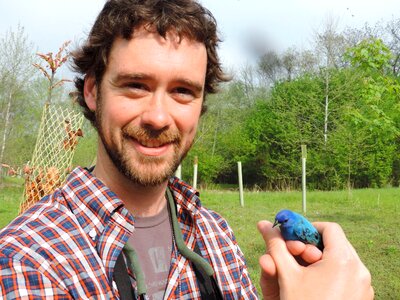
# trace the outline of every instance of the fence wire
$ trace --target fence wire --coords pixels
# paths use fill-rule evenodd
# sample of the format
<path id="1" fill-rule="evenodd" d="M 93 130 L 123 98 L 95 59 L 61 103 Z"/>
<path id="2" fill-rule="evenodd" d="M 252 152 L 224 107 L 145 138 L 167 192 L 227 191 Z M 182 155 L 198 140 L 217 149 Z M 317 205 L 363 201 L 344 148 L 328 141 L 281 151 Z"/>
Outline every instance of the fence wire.
<path id="1" fill-rule="evenodd" d="M 45 195 L 51 193 L 65 181 L 66 176 L 71 170 L 73 156 L 80 137 L 83 136 L 82 130 L 83 114 L 75 111 L 70 108 L 65 108 L 52 104 L 47 104 L 44 108 L 38 136 L 31 162 L 24 168 L 25 178 L 25 185 L 23 199 L 20 204 L 20 213 L 21 213 L 38 201 Z"/>

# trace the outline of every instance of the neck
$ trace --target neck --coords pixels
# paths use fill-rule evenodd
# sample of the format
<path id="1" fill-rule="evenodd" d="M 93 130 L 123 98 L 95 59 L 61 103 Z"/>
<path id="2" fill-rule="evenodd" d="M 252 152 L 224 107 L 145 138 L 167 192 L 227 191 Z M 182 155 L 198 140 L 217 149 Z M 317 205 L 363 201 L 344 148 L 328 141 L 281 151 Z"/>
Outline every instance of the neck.
<path id="1" fill-rule="evenodd" d="M 108 156 L 97 154 L 97 162 L 93 174 L 98 178 L 120 198 L 124 203 L 124 204 L 133 216 L 144 217 L 148 217 L 156 215 L 165 207 L 166 203 L 165 193 L 168 183 L 167 181 L 159 185 L 151 186 L 144 186 L 134 183 L 117 169 Z"/>

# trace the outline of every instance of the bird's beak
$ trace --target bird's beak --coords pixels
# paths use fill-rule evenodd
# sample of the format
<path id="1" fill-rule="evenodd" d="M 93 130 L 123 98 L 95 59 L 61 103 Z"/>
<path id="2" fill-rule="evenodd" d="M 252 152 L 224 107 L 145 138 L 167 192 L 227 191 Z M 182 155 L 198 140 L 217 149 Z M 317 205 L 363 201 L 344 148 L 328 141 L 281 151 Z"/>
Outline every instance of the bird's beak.
<path id="1" fill-rule="evenodd" d="M 277 221 L 275 218 L 275 221 L 272 227 L 273 228 L 278 225 L 279 225 L 278 219 Z"/>

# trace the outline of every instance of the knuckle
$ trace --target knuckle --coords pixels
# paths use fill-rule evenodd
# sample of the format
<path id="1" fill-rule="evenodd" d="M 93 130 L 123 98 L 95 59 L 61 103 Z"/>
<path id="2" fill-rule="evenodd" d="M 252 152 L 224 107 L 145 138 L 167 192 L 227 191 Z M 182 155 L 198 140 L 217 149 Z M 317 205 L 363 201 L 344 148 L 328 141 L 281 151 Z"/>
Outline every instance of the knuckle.
<path id="1" fill-rule="evenodd" d="M 358 280 L 361 286 L 363 287 L 364 291 L 368 291 L 368 294 L 374 295 L 374 291 L 372 287 L 372 277 L 370 272 L 361 261 L 358 261 L 358 262 L 354 267 L 358 269 Z"/>
<path id="2" fill-rule="evenodd" d="M 339 231 L 343 231 L 342 227 L 337 223 L 332 222 L 328 222 L 328 226 L 333 230 L 337 232 Z"/>
<path id="3" fill-rule="evenodd" d="M 371 274 L 367 268 L 365 266 L 363 269 L 363 272 L 361 276 L 361 279 L 365 286 L 371 286 L 372 280 Z"/>
<path id="4" fill-rule="evenodd" d="M 346 271 L 346 272 L 350 270 L 354 271 L 359 274 L 361 273 L 359 272 L 363 269 L 363 265 L 360 266 L 360 261 L 353 256 L 348 253 L 345 253 L 348 255 L 343 255 L 341 258 L 337 260 L 337 267 L 342 269 Z M 363 272 L 364 271 L 360 272 L 363 273 Z"/>
<path id="5" fill-rule="evenodd" d="M 347 257 L 343 257 L 343 258 L 337 261 L 337 267 L 338 267 L 345 270 L 353 269 L 354 271 L 354 265 L 355 265 L 351 258 Z"/>

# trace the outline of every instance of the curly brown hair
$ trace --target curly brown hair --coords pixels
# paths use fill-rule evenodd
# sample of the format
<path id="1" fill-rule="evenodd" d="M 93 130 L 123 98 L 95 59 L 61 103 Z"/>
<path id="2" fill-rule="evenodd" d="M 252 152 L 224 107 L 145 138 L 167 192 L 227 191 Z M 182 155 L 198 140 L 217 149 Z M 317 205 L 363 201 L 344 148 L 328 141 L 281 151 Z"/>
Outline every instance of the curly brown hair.
<path id="1" fill-rule="evenodd" d="M 77 90 L 75 94 L 76 100 L 83 108 L 84 115 L 96 127 L 95 113 L 88 108 L 85 102 L 83 92 L 85 76 L 94 76 L 97 86 L 100 86 L 107 65 L 107 61 L 114 41 L 118 36 L 128 40 L 132 38 L 134 30 L 142 26 L 155 29 L 165 39 L 167 31 L 174 30 L 180 38 L 185 37 L 204 44 L 207 51 L 207 67 L 205 83 L 205 95 L 216 92 L 218 84 L 229 79 L 224 73 L 217 52 L 217 48 L 220 41 L 217 32 L 217 25 L 212 13 L 194 0 L 108 0 L 96 20 L 85 43 L 78 49 L 72 53 L 73 63 L 73 69 L 79 74 L 74 81 Z M 203 113 L 206 107 L 203 100 Z"/>

